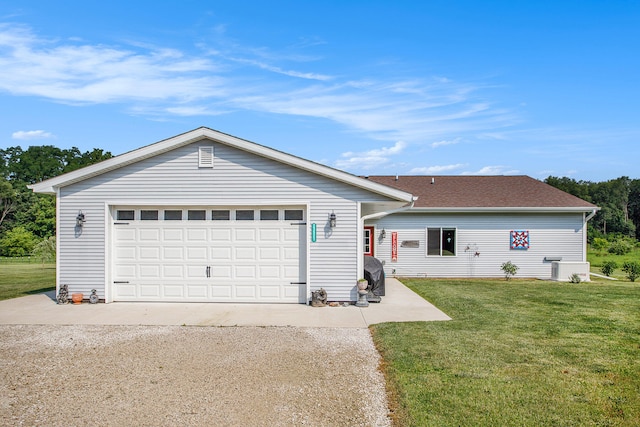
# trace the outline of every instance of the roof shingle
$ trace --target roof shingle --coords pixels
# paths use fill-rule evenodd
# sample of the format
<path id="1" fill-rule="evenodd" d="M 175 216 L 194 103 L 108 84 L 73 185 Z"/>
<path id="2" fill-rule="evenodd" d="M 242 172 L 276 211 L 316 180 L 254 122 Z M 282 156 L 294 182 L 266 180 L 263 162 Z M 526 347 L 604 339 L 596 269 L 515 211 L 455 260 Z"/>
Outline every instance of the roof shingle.
<path id="1" fill-rule="evenodd" d="M 528 176 L 397 176 L 371 176 L 365 177 L 369 180 L 408 192 L 419 197 L 414 207 L 419 208 L 583 208 L 586 210 L 595 209 L 596 206 L 570 194 Z"/>

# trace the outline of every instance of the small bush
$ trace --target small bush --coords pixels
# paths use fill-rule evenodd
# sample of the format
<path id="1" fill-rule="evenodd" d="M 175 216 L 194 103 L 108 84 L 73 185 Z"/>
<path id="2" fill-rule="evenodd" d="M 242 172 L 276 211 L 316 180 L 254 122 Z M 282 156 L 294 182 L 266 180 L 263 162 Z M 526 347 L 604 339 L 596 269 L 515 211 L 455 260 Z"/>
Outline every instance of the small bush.
<path id="1" fill-rule="evenodd" d="M 569 275 L 569 279 L 571 283 L 579 283 L 581 282 L 581 278 L 580 277 L 577 273 L 573 273 L 570 277 Z"/>
<path id="2" fill-rule="evenodd" d="M 611 275 L 618 266 L 616 262 L 614 261 L 608 260 L 610 261 L 605 261 L 602 263 L 601 270 L 602 273 L 607 276 L 611 276 Z"/>
<path id="3" fill-rule="evenodd" d="M 519 267 L 514 264 L 510 261 L 507 261 L 501 265 L 501 270 L 504 272 L 506 280 L 510 280 L 517 272 L 519 268 Z"/>
<path id="4" fill-rule="evenodd" d="M 622 269 L 626 274 L 627 272 L 627 277 L 631 282 L 635 282 L 636 278 L 640 277 L 640 262 L 636 261 L 628 261 L 623 264 Z"/>
<path id="5" fill-rule="evenodd" d="M 617 240 L 613 242 L 612 242 L 608 250 L 609 253 L 617 255 L 624 255 L 632 251 L 632 246 L 627 242 L 623 240 Z"/>
<path id="6" fill-rule="evenodd" d="M 592 248 L 597 251 L 603 251 L 607 249 L 609 247 L 610 243 L 604 238 L 594 238 L 592 243 L 591 244 Z"/>

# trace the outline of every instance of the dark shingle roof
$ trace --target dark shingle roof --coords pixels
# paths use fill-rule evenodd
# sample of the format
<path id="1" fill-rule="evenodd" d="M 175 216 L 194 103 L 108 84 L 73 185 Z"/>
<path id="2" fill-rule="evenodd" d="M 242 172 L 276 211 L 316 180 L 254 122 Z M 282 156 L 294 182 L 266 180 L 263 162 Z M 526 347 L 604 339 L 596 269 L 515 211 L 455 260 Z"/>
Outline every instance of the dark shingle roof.
<path id="1" fill-rule="evenodd" d="M 583 200 L 540 181 L 527 176 L 398 176 L 396 181 L 396 176 L 367 176 L 369 180 L 408 192 L 419 197 L 414 207 L 419 208 L 569 208 L 585 208 L 585 211 L 596 208 L 596 206 Z"/>

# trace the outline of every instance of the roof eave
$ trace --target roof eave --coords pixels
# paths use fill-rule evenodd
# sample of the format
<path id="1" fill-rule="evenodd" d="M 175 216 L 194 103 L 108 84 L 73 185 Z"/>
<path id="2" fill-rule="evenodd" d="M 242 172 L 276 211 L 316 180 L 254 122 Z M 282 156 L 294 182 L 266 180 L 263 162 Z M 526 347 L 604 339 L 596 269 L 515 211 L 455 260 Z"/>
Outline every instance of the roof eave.
<path id="1" fill-rule="evenodd" d="M 255 154 L 304 170 L 358 187 L 393 199 L 410 203 L 413 199 L 413 195 L 401 190 L 361 178 L 357 176 L 279 151 L 245 140 L 207 128 L 203 127 L 191 131 L 120 155 L 93 165 L 88 166 L 29 186 L 35 193 L 56 194 L 57 189 L 114 170 L 203 139 L 207 139 Z"/>
<path id="2" fill-rule="evenodd" d="M 408 212 L 441 213 L 491 213 L 518 212 L 516 213 L 527 212 L 532 212 L 541 213 L 550 212 L 573 213 L 581 213 L 601 210 L 599 207 L 594 206 L 592 207 L 414 207 Z"/>

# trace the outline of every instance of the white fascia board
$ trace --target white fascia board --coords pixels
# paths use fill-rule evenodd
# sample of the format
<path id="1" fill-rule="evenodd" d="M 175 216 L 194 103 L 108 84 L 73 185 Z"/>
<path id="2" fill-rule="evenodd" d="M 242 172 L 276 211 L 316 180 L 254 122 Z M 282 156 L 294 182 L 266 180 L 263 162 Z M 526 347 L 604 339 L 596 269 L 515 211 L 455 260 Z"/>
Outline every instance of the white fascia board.
<path id="1" fill-rule="evenodd" d="M 207 128 L 203 127 L 135 150 L 134 150 L 90 166 L 74 171 L 28 186 L 33 192 L 55 194 L 57 189 L 145 159 L 197 141 L 204 138 L 271 159 L 307 171 L 398 200 L 412 202 L 413 196 L 409 193 L 367 180 L 354 175 L 282 152 L 245 140 Z"/>
<path id="2" fill-rule="evenodd" d="M 414 213 L 498 213 L 512 212 L 523 213 L 549 213 L 553 212 L 568 213 L 580 213 L 597 211 L 601 208 L 583 207 L 471 207 L 457 208 L 453 207 L 431 208 L 423 208 L 412 208 L 407 212 Z"/>

